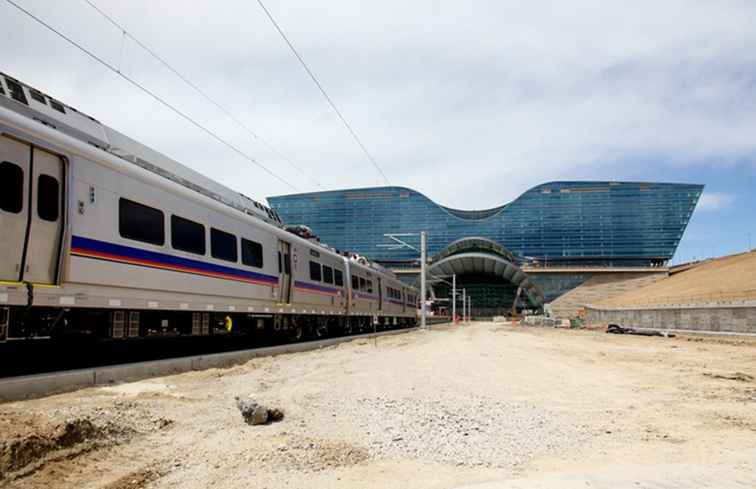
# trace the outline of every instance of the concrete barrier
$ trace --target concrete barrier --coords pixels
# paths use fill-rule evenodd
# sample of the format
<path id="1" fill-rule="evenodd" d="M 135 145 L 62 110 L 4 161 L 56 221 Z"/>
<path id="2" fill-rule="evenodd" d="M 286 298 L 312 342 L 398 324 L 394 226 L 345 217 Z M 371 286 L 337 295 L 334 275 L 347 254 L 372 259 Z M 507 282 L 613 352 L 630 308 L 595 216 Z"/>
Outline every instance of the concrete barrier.
<path id="1" fill-rule="evenodd" d="M 57 373 L 51 373 L 21 376 L 0 380 L 0 401 L 9 401 L 28 398 L 41 397 L 94 385 L 94 372 L 91 368 Z"/>
<path id="2" fill-rule="evenodd" d="M 152 377 L 168 375 L 179 373 L 192 370 L 192 357 L 179 358 L 119 365 L 112 366 L 98 367 L 93 369 L 94 377 L 94 385 L 104 385 L 127 381 L 132 381 Z"/>
<path id="3" fill-rule="evenodd" d="M 590 323 L 618 324 L 622 326 L 653 329 L 708 332 L 756 334 L 756 307 L 752 304 L 715 304 L 713 305 L 676 305 L 641 308 L 602 308 L 594 306 L 586 306 L 586 320 Z"/>
<path id="4" fill-rule="evenodd" d="M 407 333 L 419 328 L 411 328 L 305 342 L 212 354 L 194 356 L 76 370 L 23 376 L 0 379 L 0 402 L 4 402 L 46 396 L 87 387 L 139 380 L 153 377 L 169 375 L 195 370 L 229 367 L 259 357 L 302 352 L 315 350 L 355 340 Z"/>

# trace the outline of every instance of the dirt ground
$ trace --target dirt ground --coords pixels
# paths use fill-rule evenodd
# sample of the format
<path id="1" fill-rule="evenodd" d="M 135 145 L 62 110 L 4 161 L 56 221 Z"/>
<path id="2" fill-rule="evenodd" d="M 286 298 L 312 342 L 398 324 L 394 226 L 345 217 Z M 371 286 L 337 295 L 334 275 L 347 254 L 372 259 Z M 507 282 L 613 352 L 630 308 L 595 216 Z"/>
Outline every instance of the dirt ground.
<path id="1" fill-rule="evenodd" d="M 752 251 L 708 260 L 692 268 L 669 276 L 644 286 L 631 288 L 626 292 L 598 302 L 599 305 L 621 307 L 645 305 L 682 304 L 699 304 L 725 302 L 749 302 L 756 301 L 756 251 Z"/>
<path id="2" fill-rule="evenodd" d="M 512 327 L 488 322 L 467 326 L 442 327 L 372 340 L 358 340 L 318 351 L 253 360 L 241 366 L 190 373 L 0 405 L 0 487 L 77 488 L 461 488 L 491 489 L 756 487 L 756 339 L 653 338 L 609 335 L 599 331 Z M 256 400 L 286 412 L 281 422 L 254 426 L 245 424 L 236 406 L 235 396 Z"/>

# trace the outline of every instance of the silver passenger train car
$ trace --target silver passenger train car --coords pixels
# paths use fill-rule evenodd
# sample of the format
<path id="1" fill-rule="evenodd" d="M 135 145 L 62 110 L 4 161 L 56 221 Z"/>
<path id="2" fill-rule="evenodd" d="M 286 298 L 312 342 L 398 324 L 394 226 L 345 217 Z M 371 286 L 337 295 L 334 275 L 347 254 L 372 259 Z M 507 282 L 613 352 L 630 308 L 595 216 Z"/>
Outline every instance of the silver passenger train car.
<path id="1" fill-rule="evenodd" d="M 286 334 L 296 338 L 306 335 L 348 334 L 358 330 L 405 326 L 415 323 L 417 292 L 380 267 L 287 231 L 275 211 L 204 176 L 131 139 L 88 116 L 11 77 L 0 73 L 0 341 L 81 334 L 97 338 L 127 338 L 174 335 L 198 336 L 225 333 Z"/>

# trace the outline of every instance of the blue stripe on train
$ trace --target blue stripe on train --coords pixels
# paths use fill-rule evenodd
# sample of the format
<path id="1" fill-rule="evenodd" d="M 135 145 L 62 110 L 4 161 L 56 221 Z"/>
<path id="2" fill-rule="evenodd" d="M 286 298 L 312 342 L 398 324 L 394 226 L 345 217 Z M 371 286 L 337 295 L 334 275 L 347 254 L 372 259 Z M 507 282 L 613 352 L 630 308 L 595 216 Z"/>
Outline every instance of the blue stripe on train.
<path id="1" fill-rule="evenodd" d="M 72 236 L 72 249 L 87 252 L 102 253 L 118 258 L 133 259 L 145 262 L 149 262 L 163 266 L 180 268 L 191 273 L 192 270 L 200 272 L 224 274 L 233 277 L 264 282 L 274 285 L 278 284 L 278 277 L 214 264 L 141 249 L 77 236 Z"/>
<path id="2" fill-rule="evenodd" d="M 378 296 L 376 295 L 372 295 L 355 291 L 354 293 L 358 298 L 370 300 L 378 300 Z"/>
<path id="3" fill-rule="evenodd" d="M 299 281 L 295 281 L 295 287 L 299 287 L 312 290 L 323 292 L 333 293 L 337 293 L 340 289 L 336 288 L 328 287 L 310 283 Z"/>

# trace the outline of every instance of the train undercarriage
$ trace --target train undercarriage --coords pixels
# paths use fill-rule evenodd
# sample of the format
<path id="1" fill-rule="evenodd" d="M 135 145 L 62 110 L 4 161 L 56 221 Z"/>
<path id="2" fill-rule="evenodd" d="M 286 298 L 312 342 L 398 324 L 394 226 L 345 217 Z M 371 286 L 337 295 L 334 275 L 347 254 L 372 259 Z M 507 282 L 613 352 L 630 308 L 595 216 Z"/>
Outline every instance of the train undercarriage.
<path id="1" fill-rule="evenodd" d="M 17 306 L 13 307 L 0 307 L 0 342 L 37 339 L 86 338 L 93 340 L 112 340 L 167 337 L 195 337 L 229 335 L 247 336 L 298 341 L 409 327 L 415 324 L 414 318 L 400 317 L 357 316 L 352 317 L 286 314 L 252 314 L 221 312 L 213 312 L 55 308 Z"/>

